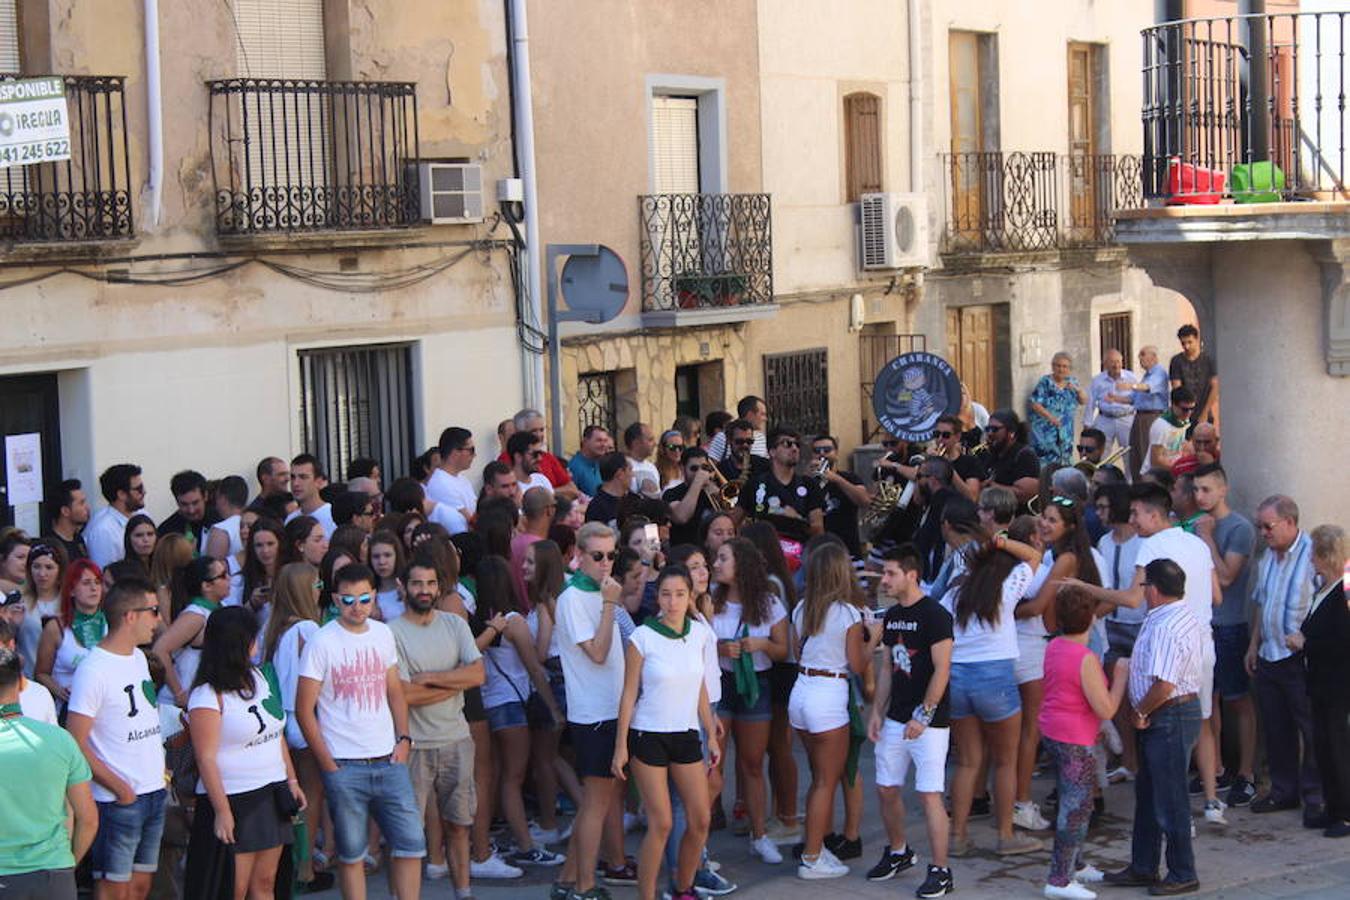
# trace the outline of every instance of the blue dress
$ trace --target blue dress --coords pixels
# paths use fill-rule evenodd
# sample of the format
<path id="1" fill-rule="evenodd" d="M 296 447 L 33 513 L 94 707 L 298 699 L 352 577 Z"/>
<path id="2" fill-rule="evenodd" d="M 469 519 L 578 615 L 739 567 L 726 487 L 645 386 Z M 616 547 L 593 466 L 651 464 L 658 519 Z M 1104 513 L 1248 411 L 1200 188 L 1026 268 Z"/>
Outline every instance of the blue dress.
<path id="1" fill-rule="evenodd" d="M 1031 444 L 1043 465 L 1053 463 L 1068 465 L 1072 461 L 1073 449 L 1074 419 L 1080 403 L 1072 379 L 1062 387 L 1056 387 L 1052 376 L 1044 375 L 1038 382 L 1030 396 L 1028 414 Z M 1030 410 L 1030 403 L 1037 403 L 1061 420 L 1060 426 L 1056 427 L 1048 420 Z"/>

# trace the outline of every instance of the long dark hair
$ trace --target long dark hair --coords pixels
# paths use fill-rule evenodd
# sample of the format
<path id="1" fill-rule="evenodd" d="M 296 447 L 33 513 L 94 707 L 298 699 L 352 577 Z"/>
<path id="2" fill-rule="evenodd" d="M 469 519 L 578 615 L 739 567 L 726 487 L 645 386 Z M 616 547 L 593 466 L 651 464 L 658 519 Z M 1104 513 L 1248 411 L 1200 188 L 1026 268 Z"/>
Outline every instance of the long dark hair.
<path id="1" fill-rule="evenodd" d="M 509 612 L 520 612 L 521 608 L 514 579 L 509 565 L 503 558 L 490 554 L 480 561 L 476 575 L 477 598 L 477 607 L 483 614 L 485 618 L 490 618 L 491 614 L 505 614 Z"/>
<path id="2" fill-rule="evenodd" d="M 507 498 L 490 498 L 478 506 L 475 531 L 483 537 L 487 555 L 500 557 L 505 560 L 511 560 L 511 541 L 515 533 L 518 515 L 514 502 Z"/>
<path id="3" fill-rule="evenodd" d="M 304 561 L 299 545 L 305 541 L 319 524 L 318 520 L 308 514 L 302 514 L 287 522 L 284 527 L 284 540 L 278 562 L 278 566 L 293 562 Z M 255 522 L 255 533 L 258 526 Z"/>
<path id="4" fill-rule="evenodd" d="M 1070 499 L 1056 496 L 1045 508 L 1045 513 L 1052 509 L 1057 511 L 1066 527 L 1066 533 L 1059 541 L 1047 548 L 1051 551 L 1052 557 L 1056 559 L 1063 553 L 1070 552 L 1075 556 L 1077 571 L 1072 576 L 1089 584 L 1100 586 L 1102 582 L 1095 559 L 1089 533 L 1084 523 L 1082 511 L 1078 504 Z"/>
<path id="5" fill-rule="evenodd" d="M 763 556 L 768 574 L 775 576 L 782 586 L 783 594 L 780 598 L 789 613 L 794 610 L 798 600 L 795 582 L 782 549 L 777 529 L 769 522 L 756 520 L 747 524 L 741 529 L 740 536 L 752 542 Z"/>
<path id="6" fill-rule="evenodd" d="M 955 620 L 963 629 L 973 618 L 992 626 L 998 622 L 1002 603 L 1003 583 L 1018 563 L 1018 559 L 1005 550 L 998 549 L 993 542 L 985 540 L 981 542 L 975 550 L 966 547 L 968 571 L 958 588 L 955 605 Z"/>
<path id="7" fill-rule="evenodd" d="M 225 607 L 213 613 L 207 620 L 200 661 L 192 686 L 208 685 L 220 693 L 237 692 L 242 699 L 252 699 L 254 695 L 253 665 L 250 656 L 250 647 L 258 632 L 258 621 L 252 611 L 244 607 Z"/>
<path id="8" fill-rule="evenodd" d="M 277 554 L 276 571 L 280 571 L 281 567 L 294 560 L 289 558 L 293 555 L 286 531 L 280 523 L 270 518 L 259 518 L 253 525 L 245 550 L 243 573 L 244 577 L 244 589 L 243 598 L 250 603 L 254 590 L 269 583 L 270 576 L 257 556 L 254 546 L 255 541 L 260 533 L 269 533 L 277 540 Z"/>
<path id="9" fill-rule="evenodd" d="M 143 559 L 137 555 L 133 549 L 132 536 L 134 529 L 142 525 L 149 525 L 152 531 L 155 531 L 155 523 L 151 517 L 142 512 L 132 516 L 125 527 L 123 540 L 124 550 L 124 559 L 133 560 L 141 565 L 144 570 L 145 575 L 149 576 L 150 562 L 149 557 Z M 156 544 L 159 537 L 156 533 Z M 153 557 L 153 547 L 151 555 Z"/>
<path id="10" fill-rule="evenodd" d="M 528 599 L 532 607 L 544 607 L 552 618 L 556 620 L 555 601 L 563 588 L 565 577 L 565 570 L 560 548 L 552 539 L 533 542 L 526 551 L 534 554 L 534 575 L 526 584 Z"/>
<path id="11" fill-rule="evenodd" d="M 749 625 L 759 625 L 767 621 L 771 607 L 770 598 L 772 590 L 764 557 L 753 543 L 744 538 L 738 537 L 730 540 L 724 546 L 730 547 L 735 567 L 734 579 L 742 607 L 742 620 Z M 725 608 L 727 591 L 726 586 L 718 584 L 713 594 L 715 612 Z"/>
<path id="12" fill-rule="evenodd" d="M 203 587 L 210 577 L 212 568 L 217 564 L 225 567 L 226 574 L 228 574 L 228 565 L 222 561 L 210 556 L 200 556 L 195 558 L 184 568 L 182 578 L 183 589 L 189 601 L 195 598 L 203 596 Z"/>

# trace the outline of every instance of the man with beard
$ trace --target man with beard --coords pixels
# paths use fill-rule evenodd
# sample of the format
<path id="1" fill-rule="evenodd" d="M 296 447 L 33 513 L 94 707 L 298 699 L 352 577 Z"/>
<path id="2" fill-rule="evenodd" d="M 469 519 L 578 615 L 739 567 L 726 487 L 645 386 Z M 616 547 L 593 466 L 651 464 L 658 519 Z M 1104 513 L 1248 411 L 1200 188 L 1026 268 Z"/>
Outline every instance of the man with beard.
<path id="1" fill-rule="evenodd" d="M 468 896 L 470 865 L 469 832 L 475 815 L 474 744 L 463 711 L 463 691 L 484 684 L 485 668 L 469 627 L 461 617 L 435 609 L 441 593 L 437 571 L 433 559 L 418 553 L 402 575 L 407 594 L 404 614 L 390 623 L 397 652 L 399 673 L 409 710 L 408 719 L 413 746 L 408 763 L 415 795 L 423 820 L 429 803 L 433 803 L 441 818 L 448 848 L 448 860 L 458 896 Z"/>
<path id="2" fill-rule="evenodd" d="M 823 490 L 825 500 L 824 515 L 825 529 L 843 540 L 852 558 L 858 561 L 861 557 L 861 543 L 859 531 L 859 512 L 871 501 L 868 492 L 860 477 L 839 467 L 837 438 L 829 435 L 817 435 L 812 442 L 812 451 L 815 461 L 817 483 Z"/>
<path id="3" fill-rule="evenodd" d="M 939 457 L 950 463 L 954 471 L 952 487 L 973 502 L 978 502 L 982 488 L 984 468 L 974 455 L 966 452 L 962 440 L 962 422 L 957 416 L 944 416 L 938 419 L 934 433 L 931 456 Z"/>
<path id="4" fill-rule="evenodd" d="M 125 556 L 124 533 L 130 517 L 145 506 L 146 491 L 141 469 L 138 465 L 122 463 L 110 466 L 100 476 L 100 490 L 108 505 L 96 512 L 83 530 L 83 537 L 90 557 L 101 569 Z"/>
<path id="5" fill-rule="evenodd" d="M 786 536 L 801 540 L 824 531 L 824 497 L 815 481 L 808 481 L 796 473 L 800 458 L 800 437 L 796 432 L 776 427 L 767 438 L 771 463 L 768 471 L 751 476 L 739 495 L 737 507 L 740 518 L 768 519 Z"/>
<path id="6" fill-rule="evenodd" d="M 989 473 L 983 485 L 999 484 L 1011 488 L 1017 496 L 1019 503 L 1024 507 L 1039 491 L 1039 460 L 1034 450 L 1025 443 L 1022 424 L 1015 412 L 1010 409 L 1000 409 L 992 414 L 985 431 L 990 451 L 989 458 Z"/>

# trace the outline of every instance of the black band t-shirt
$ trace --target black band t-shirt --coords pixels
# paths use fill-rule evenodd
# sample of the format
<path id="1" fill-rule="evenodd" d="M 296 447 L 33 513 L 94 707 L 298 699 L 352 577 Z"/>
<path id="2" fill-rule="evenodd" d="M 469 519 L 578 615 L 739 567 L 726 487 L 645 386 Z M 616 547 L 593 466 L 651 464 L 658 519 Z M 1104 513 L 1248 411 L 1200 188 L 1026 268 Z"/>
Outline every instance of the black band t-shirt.
<path id="1" fill-rule="evenodd" d="M 670 546 L 685 544 L 701 546 L 700 531 L 703 524 L 715 511 L 706 491 L 701 491 L 697 503 L 696 509 L 687 522 L 680 524 L 671 519 L 670 526 Z M 687 481 L 664 491 L 662 498 L 667 505 L 672 506 L 686 498 L 691 485 Z M 712 488 L 717 488 L 713 483 Z"/>
<path id="2" fill-rule="evenodd" d="M 860 507 L 836 484 L 828 483 L 824 491 L 824 527 L 826 531 L 839 537 L 845 544 L 851 557 L 858 559 L 861 554 L 861 542 L 859 530 L 859 517 Z M 852 485 L 862 485 L 863 481 L 854 473 L 840 470 L 837 474 Z"/>
<path id="3" fill-rule="evenodd" d="M 905 607 L 897 603 L 886 610 L 883 620 L 884 631 L 882 641 L 892 655 L 892 684 L 887 717 L 894 721 L 907 724 L 912 718 L 914 709 L 922 704 L 934 671 L 931 648 L 936 642 L 953 639 L 953 621 L 951 616 L 935 599 L 925 596 L 912 606 Z M 937 707 L 930 727 L 948 727 L 950 723 L 950 689 L 948 687 Z"/>

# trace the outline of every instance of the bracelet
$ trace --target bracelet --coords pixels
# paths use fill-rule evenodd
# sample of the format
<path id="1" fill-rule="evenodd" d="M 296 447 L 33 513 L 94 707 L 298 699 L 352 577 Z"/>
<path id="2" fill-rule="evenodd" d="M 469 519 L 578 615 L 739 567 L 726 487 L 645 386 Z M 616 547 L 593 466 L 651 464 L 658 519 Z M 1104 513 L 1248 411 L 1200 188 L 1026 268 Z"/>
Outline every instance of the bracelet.
<path id="1" fill-rule="evenodd" d="M 931 725 L 937 708 L 928 708 L 921 704 L 916 706 L 912 713 L 912 719 L 918 722 L 925 727 Z"/>

